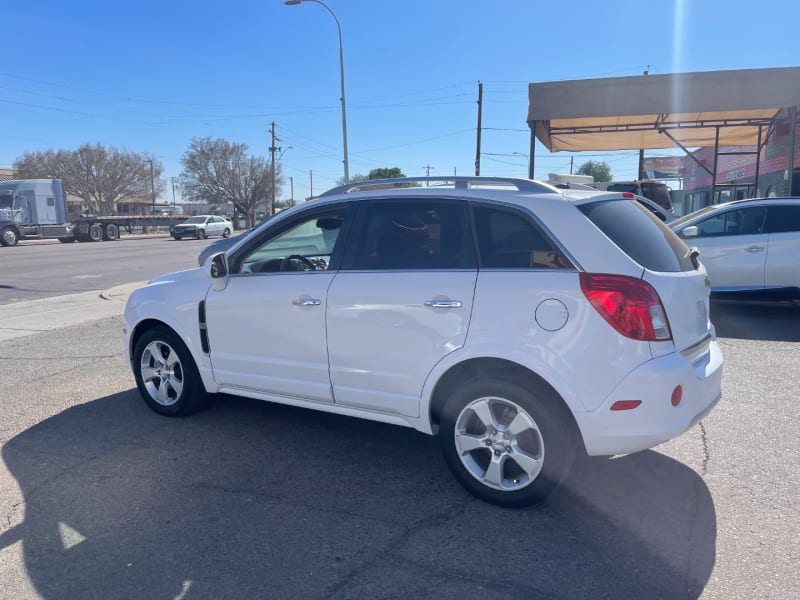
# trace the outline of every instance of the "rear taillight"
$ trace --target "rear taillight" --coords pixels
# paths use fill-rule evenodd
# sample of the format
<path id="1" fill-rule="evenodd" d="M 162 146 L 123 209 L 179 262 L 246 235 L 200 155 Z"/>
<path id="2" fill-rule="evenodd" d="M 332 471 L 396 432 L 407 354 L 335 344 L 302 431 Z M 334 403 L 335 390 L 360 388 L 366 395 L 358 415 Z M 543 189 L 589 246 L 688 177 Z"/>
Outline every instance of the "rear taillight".
<path id="1" fill-rule="evenodd" d="M 580 273 L 581 288 L 585 296 L 606 321 L 620 333 L 630 338 L 643 341 L 664 341 L 671 340 L 671 332 L 663 306 L 657 293 L 650 284 L 640 279 L 618 275 Z"/>

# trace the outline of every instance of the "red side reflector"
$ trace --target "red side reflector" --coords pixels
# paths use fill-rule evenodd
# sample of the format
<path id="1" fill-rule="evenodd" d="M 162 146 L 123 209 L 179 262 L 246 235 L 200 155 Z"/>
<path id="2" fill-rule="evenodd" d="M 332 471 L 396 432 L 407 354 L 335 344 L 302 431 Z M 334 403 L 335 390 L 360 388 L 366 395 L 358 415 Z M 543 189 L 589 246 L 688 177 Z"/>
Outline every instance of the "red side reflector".
<path id="1" fill-rule="evenodd" d="M 671 397 L 671 402 L 672 406 L 678 406 L 682 399 L 682 386 L 678 385 L 673 391 Z"/>
<path id="2" fill-rule="evenodd" d="M 622 401 L 617 401 L 611 406 L 610 410 L 614 411 L 619 410 L 628 410 L 633 409 L 637 407 L 641 404 L 641 400 L 624 400 Z"/>
<path id="3" fill-rule="evenodd" d="M 631 192 L 622 192 L 622 196 L 625 198 L 631 199 L 635 198 L 635 194 Z"/>

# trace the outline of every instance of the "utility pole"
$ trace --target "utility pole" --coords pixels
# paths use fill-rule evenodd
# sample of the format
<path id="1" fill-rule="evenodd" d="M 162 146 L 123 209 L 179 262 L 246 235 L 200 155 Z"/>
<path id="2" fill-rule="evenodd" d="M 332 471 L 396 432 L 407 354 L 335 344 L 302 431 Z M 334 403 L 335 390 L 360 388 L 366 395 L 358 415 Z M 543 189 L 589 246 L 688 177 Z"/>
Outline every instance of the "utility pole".
<path id="1" fill-rule="evenodd" d="M 425 169 L 426 173 L 426 177 L 429 177 L 430 175 L 430 170 L 435 167 L 431 167 L 430 165 L 426 165 L 421 168 Z M 426 182 L 426 187 L 429 187 L 429 182 Z"/>
<path id="2" fill-rule="evenodd" d="M 311 170 L 309 171 L 310 183 L 310 194 L 309 199 L 313 199 L 314 198 L 313 191 L 313 171 Z"/>
<path id="3" fill-rule="evenodd" d="M 480 176 L 481 139 L 482 127 L 482 106 L 483 86 L 482 82 L 478 81 L 478 109 L 476 154 L 475 167 L 475 175 Z"/>
<path id="4" fill-rule="evenodd" d="M 175 184 L 176 176 L 175 178 L 174 176 L 170 178 L 172 185 L 173 206 L 173 212 L 174 212 L 176 204 L 175 193 Z"/>
<path id="5" fill-rule="evenodd" d="M 294 205 L 293 190 L 293 177 L 290 176 L 289 178 L 290 182 L 290 186 L 291 192 L 290 196 L 291 204 Z"/>
<path id="6" fill-rule="evenodd" d="M 271 145 L 269 149 L 271 156 L 271 200 L 270 215 L 274 214 L 276 201 L 276 182 L 275 159 L 275 152 L 280 149 L 276 145 L 276 141 L 280 141 L 276 138 L 275 129 L 276 123 L 272 121 L 270 130 L 271 134 Z M 251 227 L 254 223 L 250 223 Z"/>
<path id="7" fill-rule="evenodd" d="M 569 173 L 572 174 L 573 174 L 574 158 L 575 157 L 571 157 L 570 165 L 570 169 Z"/>
<path id="8" fill-rule="evenodd" d="M 155 195 L 154 172 L 154 165 L 152 159 L 142 159 L 142 162 L 146 162 L 150 164 L 151 193 L 151 203 L 154 210 L 156 201 Z"/>

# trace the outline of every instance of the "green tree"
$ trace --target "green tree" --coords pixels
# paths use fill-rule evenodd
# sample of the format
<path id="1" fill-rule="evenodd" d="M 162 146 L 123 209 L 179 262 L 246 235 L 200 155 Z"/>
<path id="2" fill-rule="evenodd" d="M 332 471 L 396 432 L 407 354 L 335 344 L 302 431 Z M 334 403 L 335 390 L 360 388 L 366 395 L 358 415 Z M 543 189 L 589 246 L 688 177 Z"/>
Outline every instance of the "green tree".
<path id="1" fill-rule="evenodd" d="M 406 176 L 399 167 L 384 167 L 382 168 L 376 168 L 371 170 L 368 175 L 368 179 L 379 179 L 398 178 L 402 178 L 406 177 Z"/>
<path id="2" fill-rule="evenodd" d="M 16 176 L 22 179 L 45 178 L 61 179 L 66 193 L 81 199 L 93 214 L 104 216 L 113 214 L 119 202 L 155 198 L 164 188 L 164 182 L 161 177 L 163 170 L 162 163 L 152 156 L 98 145 L 85 144 L 75 150 L 49 150 L 26 153 L 17 159 L 14 166 Z"/>
<path id="3" fill-rule="evenodd" d="M 580 165 L 576 173 L 582 175 L 589 175 L 593 176 L 595 182 L 603 182 L 612 181 L 612 174 L 609 165 L 605 162 L 590 160 Z"/>
<path id="4" fill-rule="evenodd" d="M 355 174 L 350 177 L 349 183 L 354 183 L 368 180 L 370 178 L 366 175 L 360 174 Z M 337 186 L 345 185 L 345 181 L 343 177 L 336 181 Z"/>
<path id="5" fill-rule="evenodd" d="M 271 206 L 272 192 L 272 170 L 266 159 L 249 155 L 247 144 L 230 142 L 221 138 L 217 139 L 207 138 L 195 138 L 181 159 L 184 168 L 180 176 L 180 182 L 183 196 L 192 201 L 220 204 L 230 203 L 241 213 L 246 215 L 248 228 L 255 224 L 256 208 L 260 205 L 267 205 L 267 215 L 273 215 L 275 207 Z M 280 173 L 276 173 L 276 188 L 281 184 Z"/>

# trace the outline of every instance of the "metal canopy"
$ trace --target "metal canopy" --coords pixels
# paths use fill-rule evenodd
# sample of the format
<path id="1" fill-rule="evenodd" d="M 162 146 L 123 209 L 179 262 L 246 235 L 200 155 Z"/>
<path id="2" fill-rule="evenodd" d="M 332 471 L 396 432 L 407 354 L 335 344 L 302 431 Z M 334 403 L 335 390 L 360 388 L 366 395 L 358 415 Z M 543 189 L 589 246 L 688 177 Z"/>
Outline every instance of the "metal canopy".
<path id="1" fill-rule="evenodd" d="M 551 151 L 619 150 L 714 146 L 717 154 L 719 146 L 761 146 L 765 144 L 781 111 L 800 105 L 800 67 L 701 72 L 534 83 L 529 84 L 529 108 L 527 121 L 531 130 L 531 159 L 536 138 Z M 533 159 L 528 176 L 533 177 Z"/>
<path id="2" fill-rule="evenodd" d="M 668 131 L 685 146 L 709 146 L 715 144 L 716 130 L 720 126 L 719 143 L 725 145 L 756 145 L 758 125 L 768 126 L 781 109 L 800 105 L 800 67 L 704 72 L 536 83 L 529 84 L 529 101 L 528 122 L 539 140 L 551 151 L 614 150 L 672 148 L 675 143 L 662 133 Z"/>

